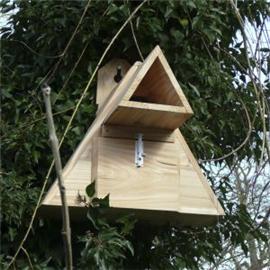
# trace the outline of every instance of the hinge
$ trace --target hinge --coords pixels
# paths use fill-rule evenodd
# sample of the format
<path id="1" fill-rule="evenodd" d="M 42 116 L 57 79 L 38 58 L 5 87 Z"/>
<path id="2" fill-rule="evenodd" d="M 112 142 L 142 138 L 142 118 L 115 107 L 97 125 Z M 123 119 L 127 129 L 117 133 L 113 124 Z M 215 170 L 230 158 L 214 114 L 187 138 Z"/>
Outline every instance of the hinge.
<path id="1" fill-rule="evenodd" d="M 138 168 L 143 166 L 144 160 L 144 156 L 145 156 L 144 152 L 143 139 L 143 135 L 142 133 L 138 133 L 136 137 L 135 146 L 135 163 Z"/>

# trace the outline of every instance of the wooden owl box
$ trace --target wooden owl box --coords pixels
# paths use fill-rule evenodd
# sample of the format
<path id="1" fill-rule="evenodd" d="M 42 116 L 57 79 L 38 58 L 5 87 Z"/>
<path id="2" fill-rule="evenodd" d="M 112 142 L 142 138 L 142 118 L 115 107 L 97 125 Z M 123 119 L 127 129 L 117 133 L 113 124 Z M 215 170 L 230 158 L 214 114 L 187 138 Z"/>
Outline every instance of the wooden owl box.
<path id="1" fill-rule="evenodd" d="M 113 60 L 98 71 L 97 102 L 99 106 L 95 120 L 63 170 L 67 196 L 69 206 L 73 209 L 82 208 L 77 199 L 78 192 L 84 195 L 86 186 L 95 180 L 96 190 L 96 196 L 101 198 L 110 194 L 110 212 L 112 216 L 116 213 L 123 212 L 133 212 L 140 218 L 157 222 L 169 222 L 177 224 L 194 225 L 209 224 L 224 214 L 223 210 L 178 128 L 193 114 L 192 110 L 160 48 L 157 46 L 143 62 L 137 62 L 131 67 L 126 61 L 118 59 Z M 54 183 L 43 202 L 43 207 L 60 207 L 60 195 L 56 183 Z"/>

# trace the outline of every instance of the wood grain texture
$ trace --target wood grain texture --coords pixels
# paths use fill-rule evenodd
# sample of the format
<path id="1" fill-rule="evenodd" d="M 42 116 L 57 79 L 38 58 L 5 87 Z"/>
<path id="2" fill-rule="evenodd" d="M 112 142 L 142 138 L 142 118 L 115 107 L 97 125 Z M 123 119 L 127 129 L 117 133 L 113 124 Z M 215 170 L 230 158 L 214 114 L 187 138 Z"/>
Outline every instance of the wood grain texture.
<path id="1" fill-rule="evenodd" d="M 63 173 L 66 176 L 76 163 L 79 158 L 84 151 L 85 147 L 90 144 L 93 137 L 99 132 L 102 125 L 116 108 L 122 99 L 125 92 L 129 87 L 140 66 L 140 63 L 135 63 L 128 71 L 126 75 L 117 87 L 115 92 L 112 95 L 108 97 L 106 101 L 100 110 L 96 118 L 88 130 L 86 134 L 64 168 Z"/>
<path id="2" fill-rule="evenodd" d="M 180 154 L 180 190 L 181 188 L 181 184 L 186 186 L 186 185 L 195 185 L 196 182 L 197 189 L 198 188 L 204 192 L 204 197 L 198 192 L 195 193 L 196 188 L 193 186 L 192 189 L 197 197 L 202 198 L 206 198 L 210 204 L 209 211 L 209 215 L 211 208 L 216 211 L 216 215 L 224 215 L 224 211 L 206 179 L 201 170 L 196 160 L 180 131 L 179 129 L 175 130 L 176 140 Z M 201 208 L 199 207 L 205 205 L 201 203 L 195 200 L 194 200 L 194 207 Z M 185 207 L 189 207 L 192 205 L 187 199 Z M 183 198 L 183 194 L 179 199 Z M 188 179 L 190 181 L 187 183 Z"/>
<path id="3" fill-rule="evenodd" d="M 137 126 L 155 128 L 173 130 L 177 128 L 184 123 L 186 119 L 190 117 L 190 115 L 185 113 L 187 112 L 184 107 L 159 104 L 144 103 L 140 102 L 128 101 L 122 101 L 117 108 L 111 115 L 108 119 L 106 123 L 111 124 L 118 125 Z"/>
<path id="4" fill-rule="evenodd" d="M 100 107 L 106 100 L 109 95 L 110 95 L 111 91 L 117 87 L 119 83 L 118 83 L 114 80 L 114 76 L 116 75 L 118 66 L 119 67 L 121 67 L 121 75 L 124 77 L 131 66 L 126 60 L 122 59 L 113 59 L 104 66 L 100 68 L 98 72 L 97 85 L 97 89 L 96 102 L 99 106 Z"/>
<path id="5" fill-rule="evenodd" d="M 193 115 L 193 111 L 187 99 L 184 94 L 184 93 L 179 84 L 165 57 L 160 48 L 159 48 L 160 50 L 160 54 L 159 52 L 158 58 L 162 65 L 166 73 L 170 80 L 170 82 L 173 86 L 176 92 L 180 98 L 183 105 L 186 109 L 186 112 L 191 116 Z"/>
<path id="6" fill-rule="evenodd" d="M 123 99 L 127 101 L 134 99 L 141 99 L 147 102 L 151 103 L 181 106 L 185 107 L 185 113 L 190 117 L 193 113 L 193 112 L 185 96 L 166 59 L 159 46 L 156 46 L 142 64 L 141 68 L 130 87 L 126 93 Z"/>
<path id="7" fill-rule="evenodd" d="M 144 147 L 145 151 L 144 166 L 140 168 L 135 167 L 134 158 L 135 139 L 103 137 L 102 134 L 97 136 L 83 153 L 81 157 L 65 179 L 67 190 L 67 195 L 69 206 L 83 206 L 77 203 L 78 191 L 81 195 L 85 195 L 85 189 L 93 177 L 91 159 L 97 158 L 94 168 L 97 170 L 94 177 L 96 181 L 97 196 L 101 198 L 110 193 L 110 206 L 116 208 L 168 211 L 178 212 L 180 214 L 204 215 L 215 216 L 223 215 L 224 213 L 215 196 L 196 161 L 182 137 L 180 131 L 176 130 L 173 134 L 176 136 L 174 142 L 154 141 L 144 141 Z M 56 187 L 54 191 L 44 202 L 44 205 L 60 205 L 60 195 Z"/>
<path id="8" fill-rule="evenodd" d="M 184 106 L 181 100 L 181 96 L 177 92 L 170 80 L 169 76 L 167 74 L 165 69 L 161 63 L 158 57 L 157 57 L 134 92 L 130 98 L 130 100 L 137 99 L 141 99 L 145 102 L 160 104 L 172 105 L 177 106 Z"/>
<path id="9" fill-rule="evenodd" d="M 78 192 L 84 196 L 86 186 L 94 180 L 96 181 L 96 191 L 98 197 L 103 197 L 110 193 L 110 204 L 112 211 L 117 211 L 122 209 L 140 211 L 145 211 L 145 215 L 150 220 L 154 216 L 158 219 L 162 219 L 161 213 L 167 213 L 169 217 L 181 223 L 181 217 L 190 216 L 190 224 L 203 224 L 224 213 L 222 208 L 178 128 L 187 119 L 192 115 L 192 111 L 160 48 L 157 46 L 150 54 L 143 63 L 136 63 L 130 68 L 119 84 L 112 84 L 112 76 L 106 76 L 104 69 L 100 76 L 99 89 L 102 89 L 99 98 L 99 109 L 95 120 L 65 167 L 63 172 L 69 206 L 80 207 L 77 200 Z M 138 169 L 135 164 L 135 138 L 137 133 L 144 133 L 144 166 Z M 43 205 L 60 206 L 60 195 L 55 182 L 44 199 Z"/>
<path id="10" fill-rule="evenodd" d="M 99 140 L 99 154 L 98 179 L 97 183 L 98 187 L 98 196 L 103 197 L 110 193 L 110 205 L 114 207 L 135 208 L 139 209 L 172 210 L 176 208 L 178 194 L 175 188 L 178 178 L 177 156 L 174 147 L 174 143 L 158 142 L 154 142 L 144 141 L 144 147 L 145 151 L 144 166 L 140 168 L 136 167 L 134 160 L 135 141 L 100 137 Z M 164 179 L 165 174 L 166 178 Z"/>
<path id="11" fill-rule="evenodd" d="M 85 195 L 85 189 L 87 185 L 91 183 L 91 166 L 92 146 L 91 142 L 85 149 L 85 150 L 80 157 L 76 163 L 76 164 L 69 173 L 64 176 L 64 181 L 66 189 L 67 197 L 67 201 L 69 206 L 79 206 L 76 199 L 79 191 L 80 195 Z M 57 186 L 57 182 L 56 180 L 49 190 L 42 203 L 44 205 L 61 205 L 60 194 Z"/>
<path id="12" fill-rule="evenodd" d="M 143 134 L 143 138 L 144 140 L 153 141 L 174 142 L 175 140 L 175 136 L 174 132 L 169 130 L 169 131 L 163 129 L 145 128 L 144 128 L 140 126 L 133 126 L 111 125 L 106 125 L 106 124 L 102 126 L 101 131 L 101 136 L 103 137 L 118 138 L 135 139 L 137 138 L 137 134 L 139 133 Z"/>

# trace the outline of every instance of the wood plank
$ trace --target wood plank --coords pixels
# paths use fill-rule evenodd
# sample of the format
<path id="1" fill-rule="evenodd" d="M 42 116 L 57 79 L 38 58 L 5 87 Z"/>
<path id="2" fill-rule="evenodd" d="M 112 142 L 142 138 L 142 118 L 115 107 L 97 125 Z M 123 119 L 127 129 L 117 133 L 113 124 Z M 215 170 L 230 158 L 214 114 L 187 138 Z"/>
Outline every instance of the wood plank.
<path id="1" fill-rule="evenodd" d="M 59 191 L 56 179 L 49 189 L 42 202 L 42 205 L 50 205 L 52 201 L 55 196 L 56 192 Z"/>
<path id="2" fill-rule="evenodd" d="M 100 108 L 106 100 L 109 95 L 110 95 L 111 91 L 117 87 L 119 83 L 114 80 L 114 77 L 116 73 L 119 66 L 121 67 L 121 75 L 124 77 L 129 69 L 131 65 L 125 60 L 121 59 L 113 59 L 104 66 L 99 69 L 97 79 L 97 89 L 96 100 L 96 104 L 98 104 Z"/>
<path id="3" fill-rule="evenodd" d="M 154 175 L 153 174 L 154 178 L 148 179 L 148 181 L 141 181 L 141 179 L 137 179 L 131 178 L 125 179 L 125 181 L 121 178 L 99 178 L 99 197 L 103 197 L 110 193 L 110 206 L 114 207 L 127 208 L 157 210 L 175 210 L 177 207 L 177 200 L 178 196 L 176 191 L 174 187 L 176 175 L 167 175 L 166 179 L 168 184 L 164 186 L 164 178 L 161 174 Z"/>
<path id="4" fill-rule="evenodd" d="M 199 214 L 218 215 L 219 213 L 217 209 L 218 208 L 213 207 L 212 202 L 207 199 L 198 198 L 182 197 L 179 201 L 178 208 L 178 212 L 182 213 Z"/>
<path id="5" fill-rule="evenodd" d="M 99 150 L 98 141 L 98 137 L 97 135 L 93 138 L 92 143 L 92 154 L 91 171 L 91 183 L 95 182 L 95 183 L 96 195 L 97 193 L 97 186 L 96 182 L 98 175 L 98 154 Z"/>
<path id="6" fill-rule="evenodd" d="M 130 126 L 114 125 L 104 125 L 103 124 L 101 133 L 103 137 L 116 138 L 136 139 L 136 137 L 138 133 L 142 133 L 143 135 L 143 140 L 154 141 L 160 141 L 173 143 L 175 140 L 175 136 L 173 132 L 162 129 L 158 129 L 148 128 Z"/>
<path id="7" fill-rule="evenodd" d="M 204 207 L 199 201 L 199 206 L 197 206 L 197 208 L 193 206 L 194 207 L 185 207 L 183 206 L 178 208 L 179 213 L 192 215 L 197 215 L 199 216 L 197 217 L 195 216 L 194 219 L 198 219 L 202 218 L 198 215 L 214 216 L 217 216 L 217 220 L 220 214 L 218 213 L 216 209 L 207 207 Z M 199 220 L 197 220 L 196 223 L 199 225 L 205 224 Z M 196 222 L 192 221 L 194 222 L 189 225 L 194 225 L 194 223 Z"/>
<path id="8" fill-rule="evenodd" d="M 187 170 L 184 169 L 180 170 L 180 173 L 181 179 L 186 178 L 190 179 L 190 181 L 196 181 L 201 183 L 201 188 L 205 191 L 208 196 L 208 200 L 210 204 L 211 202 L 212 207 L 209 206 L 209 208 L 216 209 L 218 215 L 224 215 L 224 211 L 206 179 L 201 170 L 196 160 L 188 146 L 180 131 L 181 130 L 175 130 L 176 138 L 176 144 L 178 144 L 178 148 L 184 150 L 188 160 L 190 163 L 192 167 L 192 169 L 188 168 L 188 167 L 185 160 L 185 167 Z M 201 205 L 196 206 L 196 200 L 194 200 L 194 204 L 193 205 L 191 200 L 189 206 L 199 207 Z M 179 196 L 180 205 L 182 201 L 182 196 Z"/>
<path id="9" fill-rule="evenodd" d="M 123 100 L 119 105 L 119 107 L 129 107 L 139 109 L 144 109 L 150 111 L 155 110 L 157 111 L 168 112 L 183 113 L 183 115 L 186 111 L 184 107 L 182 106 L 169 105 L 163 104 L 151 103 L 132 101 L 127 101 Z"/>
<path id="10" fill-rule="evenodd" d="M 137 126 L 157 128 L 162 129 L 173 130 L 182 125 L 189 116 L 188 114 L 185 114 L 185 110 L 183 107 L 179 107 L 173 106 L 156 104 L 154 105 L 146 103 L 132 102 L 129 101 L 118 106 L 118 107 L 107 120 L 106 124 L 117 125 Z"/>
<path id="11" fill-rule="evenodd" d="M 98 196 L 103 197 L 110 193 L 110 197 L 111 205 L 115 207 L 155 209 L 171 210 L 177 207 L 178 190 L 174 188 L 176 187 L 178 179 L 177 154 L 173 143 L 155 142 L 144 141 L 145 156 L 144 167 L 137 168 L 134 161 L 134 155 L 135 145 L 134 140 L 105 138 L 100 137 L 99 140 L 99 148 L 98 187 Z"/>

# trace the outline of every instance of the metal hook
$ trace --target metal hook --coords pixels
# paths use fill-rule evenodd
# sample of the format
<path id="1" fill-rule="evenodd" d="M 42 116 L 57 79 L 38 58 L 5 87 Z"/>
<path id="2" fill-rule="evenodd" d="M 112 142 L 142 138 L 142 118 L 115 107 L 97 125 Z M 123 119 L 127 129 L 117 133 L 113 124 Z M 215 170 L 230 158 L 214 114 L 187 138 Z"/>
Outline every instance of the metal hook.
<path id="1" fill-rule="evenodd" d="M 117 72 L 115 76 L 114 77 L 115 82 L 118 83 L 121 81 L 122 77 L 122 70 L 121 66 L 118 66 L 117 68 Z"/>

